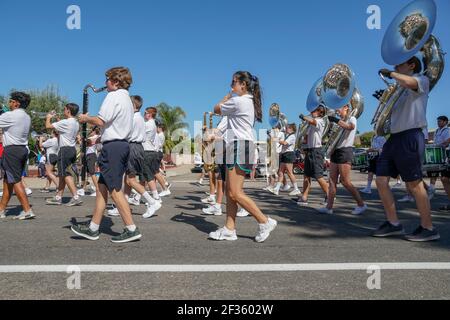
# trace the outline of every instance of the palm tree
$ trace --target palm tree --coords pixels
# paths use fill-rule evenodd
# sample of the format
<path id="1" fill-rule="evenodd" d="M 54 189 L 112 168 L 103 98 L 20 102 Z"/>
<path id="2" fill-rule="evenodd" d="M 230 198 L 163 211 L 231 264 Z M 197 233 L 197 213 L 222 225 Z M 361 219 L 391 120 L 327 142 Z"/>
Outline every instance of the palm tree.
<path id="1" fill-rule="evenodd" d="M 170 153 L 175 146 L 179 143 L 181 139 L 174 141 L 172 140 L 172 136 L 175 131 L 181 129 L 188 129 L 189 126 L 188 123 L 184 122 L 186 115 L 185 111 L 179 106 L 173 107 L 165 103 L 161 103 L 156 106 L 158 113 L 157 119 L 164 125 L 165 129 L 165 136 L 166 138 L 164 147 L 165 151 Z"/>

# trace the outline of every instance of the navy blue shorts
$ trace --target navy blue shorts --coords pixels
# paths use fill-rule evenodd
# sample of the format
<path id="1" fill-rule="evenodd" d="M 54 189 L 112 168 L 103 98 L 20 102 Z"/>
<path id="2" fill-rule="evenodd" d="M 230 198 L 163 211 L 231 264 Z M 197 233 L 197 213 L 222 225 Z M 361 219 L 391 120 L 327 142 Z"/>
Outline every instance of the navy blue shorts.
<path id="1" fill-rule="evenodd" d="M 3 157 L 1 162 L 1 166 L 4 172 L 4 177 L 5 181 L 9 184 L 15 184 L 21 182 L 22 174 L 25 169 L 28 158 L 28 149 L 24 146 L 11 145 L 13 146 L 6 146 L 4 149 Z"/>
<path id="2" fill-rule="evenodd" d="M 104 184 L 110 193 L 115 189 L 118 193 L 122 188 L 123 182 L 123 178 L 128 166 L 128 161 L 130 150 L 128 141 L 117 140 L 119 141 L 112 141 L 104 143 L 98 162 L 101 173 L 99 180 L 99 184 Z"/>
<path id="3" fill-rule="evenodd" d="M 425 140 L 421 129 L 412 129 L 396 134 L 392 134 L 384 146 L 381 154 L 377 162 L 376 175 L 380 177 L 389 177 L 396 178 L 399 174 L 404 182 L 411 182 L 423 179 L 422 166 L 425 149 Z"/>

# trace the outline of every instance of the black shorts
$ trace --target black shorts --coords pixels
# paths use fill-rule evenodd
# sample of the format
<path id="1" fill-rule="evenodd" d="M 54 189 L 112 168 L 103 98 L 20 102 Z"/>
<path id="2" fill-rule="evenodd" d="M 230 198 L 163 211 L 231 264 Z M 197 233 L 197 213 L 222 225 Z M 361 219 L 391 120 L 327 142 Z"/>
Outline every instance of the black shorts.
<path id="1" fill-rule="evenodd" d="M 145 151 L 144 162 L 144 167 L 143 174 L 145 181 L 151 181 L 155 179 L 155 175 L 159 172 L 160 164 L 158 153 L 159 152 L 153 151 Z"/>
<path id="2" fill-rule="evenodd" d="M 127 172 L 126 170 L 127 175 L 136 176 L 138 176 L 141 181 L 143 181 L 144 175 L 143 176 L 144 168 L 144 160 L 145 154 L 144 149 L 142 145 L 142 143 L 130 143 L 130 151 Z"/>
<path id="3" fill-rule="evenodd" d="M 441 172 L 441 177 L 450 178 L 450 168 L 445 169 L 447 170 Z"/>
<path id="4" fill-rule="evenodd" d="M 293 164 L 295 162 L 296 158 L 295 152 L 284 152 L 286 153 L 282 153 L 281 156 L 280 163 L 289 164 Z"/>
<path id="5" fill-rule="evenodd" d="M 127 168 L 130 150 L 128 142 L 123 140 L 113 140 L 115 141 L 104 142 L 98 161 L 101 173 L 99 184 L 105 185 L 110 192 L 114 191 L 121 191 L 123 183 L 123 178 Z"/>
<path id="6" fill-rule="evenodd" d="M 323 177 L 324 169 L 324 154 L 322 148 L 313 148 L 305 150 L 305 157 L 304 176 L 312 178 L 319 179 Z"/>
<path id="7" fill-rule="evenodd" d="M 58 156 L 57 164 L 58 168 L 58 175 L 61 177 L 73 176 L 73 171 L 72 167 L 76 162 L 76 158 L 77 156 L 75 147 L 61 147 Z"/>
<path id="8" fill-rule="evenodd" d="M 346 147 L 344 148 L 340 148 L 335 150 L 332 154 L 330 158 L 331 163 L 338 164 L 351 164 L 353 159 L 353 148 L 351 147 Z"/>
<path id="9" fill-rule="evenodd" d="M 375 156 L 373 159 L 369 160 L 369 164 L 368 171 L 370 173 L 374 173 L 374 174 L 376 173 L 377 163 L 377 162 L 379 158 L 379 156 Z"/>
<path id="10" fill-rule="evenodd" d="M 422 165 L 424 157 L 425 147 L 425 139 L 421 129 L 412 129 L 396 134 L 392 134 L 384 145 L 383 150 L 377 162 L 377 166 L 376 175 L 380 177 L 391 177 L 396 178 L 399 174 L 404 182 L 411 182 L 423 179 Z"/>
<path id="11" fill-rule="evenodd" d="M 15 184 L 21 182 L 22 174 L 25 169 L 27 163 L 28 157 L 28 149 L 24 146 L 16 146 L 6 146 L 4 149 L 3 158 L 2 156 L 1 166 L 4 172 L 4 177 L 5 181 L 9 184 Z"/>
<path id="12" fill-rule="evenodd" d="M 56 154 L 50 154 L 48 160 L 47 158 L 47 163 L 53 166 L 57 165 L 58 159 L 58 155 Z"/>
<path id="13" fill-rule="evenodd" d="M 236 166 L 246 173 L 251 173 L 255 162 L 255 145 L 253 141 L 242 140 L 244 141 L 235 141 L 227 145 L 226 150 L 226 161 L 227 169 L 230 170 L 234 169 Z"/>
<path id="14" fill-rule="evenodd" d="M 91 153 L 86 156 L 87 167 L 87 171 L 90 176 L 92 176 L 96 174 L 96 171 L 97 157 L 96 153 Z"/>
<path id="15" fill-rule="evenodd" d="M 158 155 L 158 159 L 161 164 L 162 159 L 163 161 L 164 156 L 163 152 L 160 152 L 159 150 Z"/>

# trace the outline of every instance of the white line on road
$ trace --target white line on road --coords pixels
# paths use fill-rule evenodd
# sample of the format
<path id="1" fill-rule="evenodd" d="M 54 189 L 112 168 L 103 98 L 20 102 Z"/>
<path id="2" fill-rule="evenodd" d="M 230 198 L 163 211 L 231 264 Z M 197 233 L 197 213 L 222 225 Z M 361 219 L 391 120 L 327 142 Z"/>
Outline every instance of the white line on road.
<path id="1" fill-rule="evenodd" d="M 450 270 L 450 262 L 422 262 L 418 263 L 328 263 L 306 264 L 258 264 L 226 265 L 0 265 L 0 273 L 65 273 L 74 268 L 82 272 L 109 272 L 116 273 L 128 272 L 151 273 L 161 272 L 162 273 L 175 273 L 184 272 L 188 273 L 207 272 L 278 272 L 301 271 L 340 271 L 363 270 L 373 269 L 392 270 Z"/>

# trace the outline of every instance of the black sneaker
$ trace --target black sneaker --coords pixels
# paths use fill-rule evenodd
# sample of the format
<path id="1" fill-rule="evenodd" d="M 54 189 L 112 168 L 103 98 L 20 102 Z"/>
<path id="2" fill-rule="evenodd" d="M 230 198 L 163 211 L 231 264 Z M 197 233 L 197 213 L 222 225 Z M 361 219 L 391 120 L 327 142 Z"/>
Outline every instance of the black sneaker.
<path id="1" fill-rule="evenodd" d="M 81 237 L 85 238 L 89 240 L 93 240 L 94 241 L 99 239 L 99 232 L 98 230 L 94 232 L 89 228 L 90 222 L 89 224 L 85 223 L 87 224 L 82 224 L 73 225 L 71 228 L 71 229 L 75 234 Z"/>
<path id="2" fill-rule="evenodd" d="M 440 235 L 436 228 L 433 228 L 433 230 L 430 230 L 426 229 L 421 226 L 419 226 L 413 233 L 405 236 L 405 239 L 409 241 L 418 242 L 423 242 L 439 240 L 440 239 Z"/>
<path id="3" fill-rule="evenodd" d="M 397 226 L 392 225 L 389 221 L 385 221 L 376 231 L 373 232 L 372 236 L 375 237 L 386 237 L 393 236 L 404 235 L 404 230 L 402 225 L 400 224 Z"/>
<path id="4" fill-rule="evenodd" d="M 126 228 L 125 228 L 122 234 L 119 235 L 112 238 L 111 241 L 111 242 L 116 243 L 125 243 L 135 241 L 141 238 L 142 236 L 138 228 L 133 232 L 130 231 Z"/>

